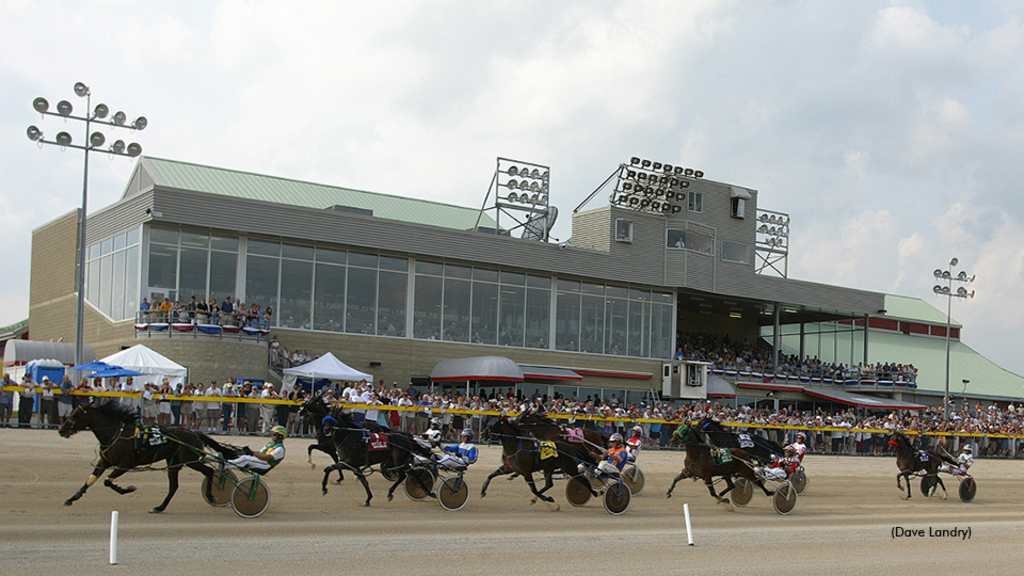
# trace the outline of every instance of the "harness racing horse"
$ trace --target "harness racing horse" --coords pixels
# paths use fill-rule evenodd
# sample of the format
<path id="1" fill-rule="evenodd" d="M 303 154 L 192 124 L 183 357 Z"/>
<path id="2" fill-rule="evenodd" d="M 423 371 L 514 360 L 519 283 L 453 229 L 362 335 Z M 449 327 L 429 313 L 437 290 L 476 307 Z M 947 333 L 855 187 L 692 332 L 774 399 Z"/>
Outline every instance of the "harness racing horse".
<path id="1" fill-rule="evenodd" d="M 77 407 L 57 431 L 65 439 L 82 430 L 91 430 L 99 442 L 99 459 L 86 483 L 63 504 L 69 506 L 82 497 L 107 469 L 113 469 L 103 483 L 119 494 L 126 494 L 136 491 L 135 486 L 121 487 L 112 481 L 129 471 L 166 460 L 169 485 L 168 493 L 162 503 L 150 511 L 156 513 L 164 511 L 178 488 L 178 475 L 184 465 L 202 473 L 209 481 L 205 482 L 207 500 L 212 501 L 213 470 L 204 463 L 204 447 L 226 452 L 227 457 L 238 457 L 202 433 L 179 427 L 154 427 L 147 430 L 138 427 L 138 415 L 131 408 L 119 406 L 112 402 L 97 404 L 91 402 Z"/>
<path id="2" fill-rule="evenodd" d="M 933 491 L 936 484 L 943 489 L 943 500 L 948 496 L 942 480 L 938 475 L 939 468 L 943 462 L 957 466 L 956 462 L 949 458 L 932 451 L 915 449 L 906 434 L 896 430 L 890 437 L 888 443 L 896 455 L 897 465 L 900 471 L 897 475 L 897 487 L 902 491 L 902 481 L 905 477 L 907 481 L 907 499 L 911 498 L 911 476 L 922 476 L 922 492 L 925 497 L 930 496 L 929 491 Z"/>
<path id="3" fill-rule="evenodd" d="M 570 432 L 567 427 L 550 418 L 527 409 L 517 419 L 517 425 L 537 438 L 552 441 L 569 441 Z M 609 444 L 607 436 L 594 430 L 580 427 L 584 441 L 597 448 L 607 448 Z"/>
<path id="4" fill-rule="evenodd" d="M 768 497 L 772 496 L 773 492 L 768 490 L 754 471 L 752 459 L 748 453 L 738 448 L 731 449 L 717 448 L 707 444 L 698 427 L 691 425 L 680 425 L 673 434 L 671 445 L 684 445 L 686 453 L 683 470 L 673 481 L 666 495 L 667 498 L 671 496 L 675 486 L 680 480 L 689 477 L 703 479 L 711 496 L 717 499 L 719 503 L 729 503 L 724 496 L 734 488 L 733 478 L 739 476 L 759 487 Z M 715 477 L 725 478 L 727 488 L 720 494 L 716 493 L 713 484 Z"/>
<path id="5" fill-rule="evenodd" d="M 740 448 L 756 460 L 763 464 L 773 462 L 773 456 L 781 459 L 784 455 L 784 448 L 776 442 L 762 437 L 756 434 L 739 434 L 707 416 L 698 422 L 697 427 L 705 436 L 712 445 L 721 448 Z"/>
<path id="6" fill-rule="evenodd" d="M 556 512 L 560 507 L 553 498 L 544 494 L 548 490 L 553 487 L 553 474 L 559 470 L 571 479 L 578 478 L 580 485 L 588 487 L 593 497 L 599 496 L 579 470 L 579 464 L 584 463 L 590 467 L 596 466 L 596 462 L 587 450 L 578 449 L 565 442 L 555 441 L 555 454 L 545 459 L 536 439 L 525 436 L 524 432 L 510 422 L 505 416 L 501 416 L 490 423 L 481 433 L 482 438 L 494 436 L 500 440 L 503 449 L 502 464 L 497 470 L 488 476 L 481 490 L 481 497 L 485 497 L 490 481 L 499 475 L 517 474 L 522 475 L 534 495 L 531 504 L 536 503 L 537 499 L 554 504 Z M 541 490 L 537 490 L 533 476 L 534 472 L 542 472 L 545 480 L 545 485 Z"/>
<path id="7" fill-rule="evenodd" d="M 392 432 L 378 434 L 374 438 L 368 429 L 358 426 L 351 414 L 336 411 L 331 414 L 339 423 L 329 432 L 338 458 L 338 463 L 325 468 L 321 492 L 326 495 L 328 478 L 332 471 L 347 468 L 355 474 L 365 490 L 367 498 L 363 506 L 369 506 L 373 496 L 363 470 L 373 465 L 378 465 L 396 473 L 397 478 L 388 491 L 388 500 L 392 501 L 394 491 L 405 479 L 414 454 L 430 459 L 431 451 L 417 443 L 412 437 L 404 433 Z"/>

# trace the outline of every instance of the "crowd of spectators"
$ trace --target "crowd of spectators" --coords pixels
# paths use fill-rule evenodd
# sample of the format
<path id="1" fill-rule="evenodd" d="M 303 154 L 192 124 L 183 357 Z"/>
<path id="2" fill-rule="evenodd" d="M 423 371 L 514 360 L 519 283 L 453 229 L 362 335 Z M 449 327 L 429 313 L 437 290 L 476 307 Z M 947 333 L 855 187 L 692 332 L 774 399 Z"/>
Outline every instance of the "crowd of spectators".
<path id="1" fill-rule="evenodd" d="M 177 300 L 171 302 L 167 297 L 161 302 L 150 302 L 144 296 L 139 308 L 138 323 L 166 322 L 243 326 L 265 329 L 269 329 L 273 319 L 273 308 L 269 306 L 264 308 L 257 304 L 248 305 L 240 301 L 233 302 L 229 295 L 221 303 L 212 297 L 208 300 L 202 297 L 197 303 L 196 296 L 191 296 L 190 300 L 183 305 Z"/>

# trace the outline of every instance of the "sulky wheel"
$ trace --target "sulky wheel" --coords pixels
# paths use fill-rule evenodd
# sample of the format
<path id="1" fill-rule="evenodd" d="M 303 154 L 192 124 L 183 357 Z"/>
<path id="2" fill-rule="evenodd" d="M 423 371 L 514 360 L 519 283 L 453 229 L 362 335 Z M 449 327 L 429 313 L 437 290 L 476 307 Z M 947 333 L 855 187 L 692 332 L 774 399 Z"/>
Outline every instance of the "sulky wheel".
<path id="1" fill-rule="evenodd" d="M 629 507 L 631 499 L 631 491 L 623 480 L 622 482 L 614 482 L 609 485 L 605 491 L 603 500 L 604 506 L 607 512 L 613 515 L 619 515 L 625 512 Z"/>
<path id="2" fill-rule="evenodd" d="M 920 487 L 922 495 L 926 497 L 931 497 L 934 493 L 939 480 L 936 475 L 926 475 L 921 478 Z"/>
<path id="3" fill-rule="evenodd" d="M 577 476 L 569 479 L 565 491 L 566 497 L 570 504 L 576 507 L 584 506 L 592 497 L 590 480 L 583 476 Z"/>
<path id="4" fill-rule="evenodd" d="M 969 503 L 973 501 L 976 495 L 977 486 L 974 478 L 969 476 L 964 479 L 961 482 L 958 490 L 960 499 L 965 503 Z"/>
<path id="5" fill-rule="evenodd" d="M 203 479 L 201 489 L 202 497 L 211 505 L 217 507 L 222 507 L 226 506 L 230 503 L 232 491 L 237 481 L 235 474 L 229 470 L 214 470 L 213 476 Z M 211 483 L 212 499 L 207 497 L 207 485 Z"/>
<path id="6" fill-rule="evenodd" d="M 773 505 L 777 513 L 781 515 L 788 515 L 795 507 L 797 499 L 797 492 L 789 481 L 784 481 L 776 491 L 773 497 Z"/>
<path id="7" fill-rule="evenodd" d="M 738 507 L 743 507 L 747 505 L 752 498 L 753 490 L 753 483 L 744 478 L 741 477 L 736 479 L 734 488 L 730 493 L 731 502 Z"/>
<path id="8" fill-rule="evenodd" d="M 801 465 L 793 474 L 790 480 L 798 494 L 802 495 L 806 490 L 809 483 L 809 479 L 804 468 Z"/>
<path id="9" fill-rule="evenodd" d="M 435 478 L 428 469 L 420 467 L 415 467 L 408 470 L 406 479 L 404 483 L 404 490 L 409 498 L 416 501 L 421 501 L 428 497 L 434 486 Z"/>
<path id="10" fill-rule="evenodd" d="M 458 476 L 452 476 L 444 480 L 441 484 L 437 492 L 437 499 L 442 508 L 449 511 L 457 511 L 464 507 L 468 499 L 470 491 L 468 486 L 464 479 Z"/>
<path id="11" fill-rule="evenodd" d="M 643 472 L 638 465 L 633 464 L 621 474 L 623 479 L 633 496 L 639 496 L 644 489 L 645 479 Z"/>
<path id="12" fill-rule="evenodd" d="M 236 484 L 231 496 L 231 505 L 237 515 L 246 518 L 256 518 L 266 511 L 270 502 L 270 493 L 265 481 L 259 480 L 256 476 L 243 479 Z"/>

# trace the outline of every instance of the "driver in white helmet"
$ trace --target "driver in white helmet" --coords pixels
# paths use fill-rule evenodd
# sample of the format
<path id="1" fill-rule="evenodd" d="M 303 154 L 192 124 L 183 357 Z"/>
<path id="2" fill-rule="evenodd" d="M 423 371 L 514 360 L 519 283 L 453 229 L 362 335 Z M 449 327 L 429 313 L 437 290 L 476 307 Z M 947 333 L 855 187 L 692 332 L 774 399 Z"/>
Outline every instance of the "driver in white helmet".
<path id="1" fill-rule="evenodd" d="M 795 454 L 795 457 L 797 461 L 802 463 L 804 456 L 807 451 L 806 440 L 806 436 L 804 432 L 797 433 L 797 440 L 785 448 L 792 448 Z"/>
<path id="2" fill-rule="evenodd" d="M 610 437 L 611 448 L 606 449 L 602 449 L 600 453 L 596 453 L 593 455 L 599 459 L 597 470 L 603 473 L 615 476 L 621 472 L 627 460 L 627 454 L 622 435 L 618 433 L 613 433 Z"/>
<path id="3" fill-rule="evenodd" d="M 442 437 L 442 433 L 440 429 L 440 421 L 436 418 L 432 418 L 429 423 L 429 428 L 422 434 L 422 438 L 428 442 L 431 448 L 437 447 Z"/>
<path id="4" fill-rule="evenodd" d="M 631 429 L 631 437 L 626 441 L 627 461 L 635 463 L 643 444 L 643 430 L 641 426 L 637 425 Z"/>
<path id="5" fill-rule="evenodd" d="M 966 475 L 968 470 L 973 464 L 973 450 L 971 444 L 965 444 L 957 458 L 957 465 L 944 465 L 940 466 L 940 471 L 952 474 L 956 476 Z"/>
<path id="6" fill-rule="evenodd" d="M 454 469 L 464 468 L 476 462 L 478 455 L 478 451 L 473 442 L 474 433 L 472 429 L 466 428 L 460 433 L 460 443 L 441 447 L 445 454 L 438 461 L 438 465 L 445 468 Z"/>

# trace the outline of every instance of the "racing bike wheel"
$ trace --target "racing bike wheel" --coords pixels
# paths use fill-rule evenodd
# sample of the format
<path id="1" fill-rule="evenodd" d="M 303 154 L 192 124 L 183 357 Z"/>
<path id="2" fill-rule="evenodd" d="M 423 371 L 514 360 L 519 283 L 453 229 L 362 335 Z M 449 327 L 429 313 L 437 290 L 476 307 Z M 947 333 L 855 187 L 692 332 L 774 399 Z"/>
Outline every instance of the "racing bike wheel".
<path id="1" fill-rule="evenodd" d="M 433 487 L 435 478 L 427 468 L 417 467 L 408 469 L 406 479 L 404 483 L 404 490 L 409 498 L 416 501 L 421 501 L 428 497 Z"/>
<path id="2" fill-rule="evenodd" d="M 630 490 L 624 481 L 614 481 L 605 489 L 603 501 L 604 505 L 607 512 L 613 515 L 619 515 L 623 513 L 628 509 L 631 499 L 631 494 Z"/>
<path id="3" fill-rule="evenodd" d="M 565 491 L 566 497 L 570 504 L 576 507 L 584 506 L 592 497 L 591 490 L 591 483 L 585 476 L 577 476 L 569 479 Z"/>
<path id="4" fill-rule="evenodd" d="M 211 505 L 217 507 L 222 507 L 226 506 L 230 503 L 232 492 L 237 482 L 236 475 L 230 470 L 223 470 L 215 469 L 212 477 L 204 477 L 201 488 L 201 492 L 204 499 Z M 211 485 L 212 499 L 207 496 L 207 485 Z"/>
<path id="5" fill-rule="evenodd" d="M 805 491 L 809 483 L 809 479 L 803 467 L 801 465 L 793 474 L 790 480 L 798 494 L 802 495 Z"/>
<path id="6" fill-rule="evenodd" d="M 747 505 L 752 498 L 753 490 L 753 483 L 744 478 L 740 477 L 735 480 L 734 488 L 730 493 L 731 502 L 738 507 L 743 507 Z"/>
<path id="7" fill-rule="evenodd" d="M 265 481 L 259 480 L 255 476 L 242 479 L 235 487 L 231 496 L 231 505 L 237 515 L 246 518 L 256 518 L 266 511 L 270 502 L 270 493 Z"/>
<path id="8" fill-rule="evenodd" d="M 630 467 L 623 471 L 622 476 L 623 479 L 633 496 L 638 496 L 643 491 L 645 483 L 645 478 L 643 473 L 639 466 L 634 463 L 630 465 Z"/>
<path id="9" fill-rule="evenodd" d="M 464 507 L 468 499 L 470 491 L 464 478 L 457 476 L 452 476 L 445 479 L 441 484 L 437 491 L 437 499 L 442 508 L 449 511 L 457 511 Z"/>
<path id="10" fill-rule="evenodd" d="M 934 493 L 938 483 L 938 478 L 934 475 L 926 475 L 921 478 L 920 485 L 921 493 L 926 497 L 931 497 Z"/>
<path id="11" fill-rule="evenodd" d="M 773 497 L 773 505 L 777 513 L 781 515 L 788 515 L 795 507 L 797 499 L 797 493 L 790 482 L 786 481 L 779 486 Z"/>
<path id="12" fill-rule="evenodd" d="M 976 491 L 977 487 L 974 478 L 969 476 L 961 481 L 958 491 L 960 499 L 965 503 L 969 503 L 972 502 L 976 495 Z"/>

